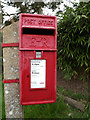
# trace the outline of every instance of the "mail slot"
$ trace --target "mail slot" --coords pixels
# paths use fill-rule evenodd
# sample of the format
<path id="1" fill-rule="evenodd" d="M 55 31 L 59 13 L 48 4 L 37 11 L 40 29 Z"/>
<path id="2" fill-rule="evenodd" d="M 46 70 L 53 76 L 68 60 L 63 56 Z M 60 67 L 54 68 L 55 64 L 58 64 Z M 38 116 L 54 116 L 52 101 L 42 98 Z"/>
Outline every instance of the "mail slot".
<path id="1" fill-rule="evenodd" d="M 57 20 L 55 16 L 37 15 L 27 14 L 23 13 L 20 15 L 19 24 L 19 66 L 20 92 L 20 103 L 23 105 L 41 104 L 46 103 L 52 103 L 56 101 L 56 81 L 57 75 L 56 77 L 57 65 L 56 67 L 57 61 Z"/>

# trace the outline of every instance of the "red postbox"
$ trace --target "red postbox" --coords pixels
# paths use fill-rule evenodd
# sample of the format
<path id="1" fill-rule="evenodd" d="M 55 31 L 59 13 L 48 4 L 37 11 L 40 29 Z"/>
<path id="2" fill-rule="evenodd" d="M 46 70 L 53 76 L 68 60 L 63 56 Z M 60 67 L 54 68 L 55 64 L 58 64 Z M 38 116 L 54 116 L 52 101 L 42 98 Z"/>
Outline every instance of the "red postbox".
<path id="1" fill-rule="evenodd" d="M 56 80 L 57 74 L 56 76 L 57 66 L 57 24 L 57 20 L 55 16 L 40 15 L 24 14 L 24 13 L 20 15 L 19 28 L 19 63 L 20 83 L 20 102 L 22 105 L 39 104 L 48 103 L 52 103 L 56 101 Z"/>

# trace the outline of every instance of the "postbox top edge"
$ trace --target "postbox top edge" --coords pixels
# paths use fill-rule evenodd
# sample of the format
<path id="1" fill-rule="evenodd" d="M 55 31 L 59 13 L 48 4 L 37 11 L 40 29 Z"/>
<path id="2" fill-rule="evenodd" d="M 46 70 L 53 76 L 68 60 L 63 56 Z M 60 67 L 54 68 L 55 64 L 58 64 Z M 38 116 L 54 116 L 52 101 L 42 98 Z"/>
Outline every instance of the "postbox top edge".
<path id="1" fill-rule="evenodd" d="M 58 17 L 54 16 L 47 15 L 35 14 L 31 14 L 25 13 L 21 13 L 20 16 L 21 17 L 25 16 L 36 17 L 48 18 L 52 18 L 56 19 Z"/>

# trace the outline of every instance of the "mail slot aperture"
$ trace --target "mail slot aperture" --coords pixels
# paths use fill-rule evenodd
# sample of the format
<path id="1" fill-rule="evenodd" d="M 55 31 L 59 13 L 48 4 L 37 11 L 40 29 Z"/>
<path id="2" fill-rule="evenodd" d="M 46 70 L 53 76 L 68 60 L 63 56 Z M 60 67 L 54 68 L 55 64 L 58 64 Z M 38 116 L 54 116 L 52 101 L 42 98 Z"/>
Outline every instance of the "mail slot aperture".
<path id="1" fill-rule="evenodd" d="M 37 29 L 33 28 L 35 29 L 31 28 L 23 28 L 23 34 L 27 34 L 36 35 L 54 35 L 55 31 L 54 30 L 42 29 Z"/>

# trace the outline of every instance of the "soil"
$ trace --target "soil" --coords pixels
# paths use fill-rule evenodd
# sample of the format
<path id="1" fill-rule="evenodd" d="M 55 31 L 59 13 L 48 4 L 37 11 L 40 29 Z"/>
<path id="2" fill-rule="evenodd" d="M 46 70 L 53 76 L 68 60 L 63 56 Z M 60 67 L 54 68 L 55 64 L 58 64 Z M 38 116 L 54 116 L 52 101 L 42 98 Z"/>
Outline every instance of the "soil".
<path id="1" fill-rule="evenodd" d="M 71 90 L 76 93 L 88 94 L 86 95 L 90 94 L 88 92 L 89 86 L 89 82 L 87 81 L 83 81 L 77 78 L 78 79 L 72 79 L 68 81 L 64 79 L 63 75 L 61 71 L 58 71 L 58 79 L 57 77 L 58 81 L 57 79 L 57 85 L 66 89 L 67 90 Z"/>

